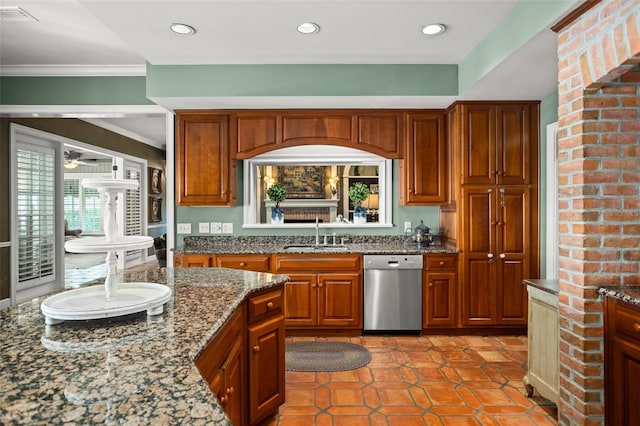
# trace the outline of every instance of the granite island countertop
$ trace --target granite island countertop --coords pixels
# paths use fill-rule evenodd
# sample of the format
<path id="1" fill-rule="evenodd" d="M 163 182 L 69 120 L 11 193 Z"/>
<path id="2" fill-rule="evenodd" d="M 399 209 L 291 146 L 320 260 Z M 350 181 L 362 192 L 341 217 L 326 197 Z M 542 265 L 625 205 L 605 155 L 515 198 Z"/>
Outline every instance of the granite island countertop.
<path id="1" fill-rule="evenodd" d="M 151 282 L 165 284 L 172 289 L 173 294 L 162 315 L 148 318 L 145 312 L 116 318 L 86 321 L 69 321 L 46 327 L 39 305 L 45 297 L 34 299 L 0 311 L 0 423 L 37 425 L 52 424 L 80 425 L 91 424 L 153 424 L 226 425 L 230 424 L 213 394 L 195 366 L 194 360 L 249 293 L 286 283 L 287 276 L 219 268 L 168 268 L 160 270 L 117 275 L 120 282 Z M 98 280 L 89 284 L 102 283 Z"/>
<path id="2" fill-rule="evenodd" d="M 309 253 L 305 251 L 286 250 L 286 246 L 307 245 L 315 245 L 315 237 L 305 236 L 248 236 L 244 237 L 224 236 L 210 236 L 185 237 L 184 244 L 176 248 L 174 252 L 180 254 L 282 254 Z M 457 250 L 443 247 L 439 245 L 418 247 L 416 243 L 408 241 L 407 236 L 349 236 L 343 247 L 339 243 L 341 237 L 337 237 L 337 243 L 335 246 L 330 235 L 327 244 L 320 253 L 369 254 L 417 254 L 440 253 L 457 253 Z M 320 244 L 324 241 L 321 237 Z"/>

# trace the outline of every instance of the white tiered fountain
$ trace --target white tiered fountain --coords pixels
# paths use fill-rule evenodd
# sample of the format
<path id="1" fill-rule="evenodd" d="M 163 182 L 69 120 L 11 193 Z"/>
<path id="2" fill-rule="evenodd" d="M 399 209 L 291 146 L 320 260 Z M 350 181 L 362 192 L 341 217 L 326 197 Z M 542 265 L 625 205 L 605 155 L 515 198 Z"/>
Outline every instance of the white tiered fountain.
<path id="1" fill-rule="evenodd" d="M 81 320 L 105 318 L 130 314 L 147 310 L 147 316 L 160 315 L 163 311 L 163 305 L 171 299 L 171 291 L 169 287 L 157 283 L 137 282 L 117 283 L 117 264 L 116 251 L 144 249 L 153 246 L 153 238 L 148 236 L 119 236 L 116 218 L 117 195 L 127 190 L 136 190 L 139 185 L 138 181 L 127 179 L 83 179 L 83 187 L 94 188 L 106 196 L 107 207 L 104 222 L 105 237 L 84 238 L 71 240 L 65 243 L 65 248 L 68 252 L 83 253 L 95 253 L 106 252 L 107 274 L 104 285 L 88 286 L 62 292 L 46 298 L 41 305 L 41 310 L 45 317 L 45 323 L 51 325 L 67 320 Z"/>

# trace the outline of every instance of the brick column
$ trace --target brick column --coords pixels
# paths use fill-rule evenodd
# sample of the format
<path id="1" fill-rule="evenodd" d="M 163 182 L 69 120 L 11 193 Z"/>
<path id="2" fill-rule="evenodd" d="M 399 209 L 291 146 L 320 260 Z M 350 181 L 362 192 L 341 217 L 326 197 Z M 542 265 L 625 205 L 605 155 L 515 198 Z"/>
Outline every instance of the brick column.
<path id="1" fill-rule="evenodd" d="M 604 425 L 604 388 L 602 306 L 597 293 L 598 286 L 608 285 L 640 285 L 640 65 L 640 0 L 604 0 L 562 31 L 558 37 L 559 74 L 558 147 L 560 272 L 560 386 L 559 425 Z"/>

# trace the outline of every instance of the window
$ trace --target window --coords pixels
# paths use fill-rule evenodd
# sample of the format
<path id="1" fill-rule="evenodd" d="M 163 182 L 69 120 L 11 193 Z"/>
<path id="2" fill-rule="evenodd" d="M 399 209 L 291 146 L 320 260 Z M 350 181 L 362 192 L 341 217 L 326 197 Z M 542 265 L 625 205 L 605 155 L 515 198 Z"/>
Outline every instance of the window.
<path id="1" fill-rule="evenodd" d="M 85 178 L 110 178 L 110 174 L 81 174 L 66 174 L 64 181 L 64 217 L 68 222 L 69 229 L 81 229 L 84 234 L 98 234 L 103 233 L 102 224 L 102 213 L 105 207 L 98 190 L 91 188 L 86 188 L 82 186 L 81 181 Z"/>
<path id="2" fill-rule="evenodd" d="M 349 148 L 333 146 L 316 145 L 292 147 L 268 152 L 244 161 L 244 228 L 275 227 L 307 227 L 315 225 L 316 217 L 323 227 L 392 227 L 391 206 L 391 183 L 392 161 L 373 154 Z M 267 189 L 275 183 L 283 184 L 287 190 L 287 198 L 278 204 L 284 211 L 284 223 L 278 223 L 271 221 L 271 210 L 276 204 L 267 197 Z M 366 223 L 355 223 L 354 218 L 355 205 L 349 197 L 349 188 L 358 182 L 363 183 L 370 194 L 360 205 L 366 212 Z"/>

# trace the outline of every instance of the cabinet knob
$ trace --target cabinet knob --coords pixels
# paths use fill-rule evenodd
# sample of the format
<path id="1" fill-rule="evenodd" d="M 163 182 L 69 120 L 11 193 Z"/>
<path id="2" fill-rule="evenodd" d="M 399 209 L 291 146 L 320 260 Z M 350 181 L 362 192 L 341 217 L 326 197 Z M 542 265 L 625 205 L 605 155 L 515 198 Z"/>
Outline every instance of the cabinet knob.
<path id="1" fill-rule="evenodd" d="M 223 405 L 227 403 L 228 399 L 227 397 L 223 395 L 219 399 L 221 404 L 223 404 Z"/>
<path id="2" fill-rule="evenodd" d="M 501 259 L 505 259 L 506 258 L 506 254 L 502 253 L 499 255 L 500 260 Z"/>
<path id="3" fill-rule="evenodd" d="M 495 256 L 491 253 L 488 253 L 487 256 L 487 258 L 491 259 Z"/>
<path id="4" fill-rule="evenodd" d="M 269 302 L 266 304 L 266 308 L 268 309 L 272 309 L 274 306 L 273 302 Z"/>
<path id="5" fill-rule="evenodd" d="M 248 265 L 244 262 L 240 262 L 240 266 L 244 267 Z"/>
<path id="6" fill-rule="evenodd" d="M 640 333 L 640 323 L 634 323 L 633 328 L 635 332 Z"/>
<path id="7" fill-rule="evenodd" d="M 444 261 L 440 261 L 439 264 L 439 266 L 444 266 L 445 264 L 445 262 Z"/>
<path id="8" fill-rule="evenodd" d="M 498 222 L 496 221 L 491 221 L 491 225 L 493 226 L 497 225 Z"/>
<path id="9" fill-rule="evenodd" d="M 234 392 L 234 390 L 233 386 L 226 388 L 226 393 L 227 395 L 232 396 Z"/>
<path id="10" fill-rule="evenodd" d="M 433 287 L 433 282 L 429 282 L 428 286 L 431 287 Z"/>
<path id="11" fill-rule="evenodd" d="M 253 352 L 256 353 L 260 352 L 260 347 L 259 345 L 255 345 L 254 347 L 253 345 Z"/>
<path id="12" fill-rule="evenodd" d="M 321 283 L 319 284 L 318 285 L 319 288 L 323 288 L 323 284 Z"/>

